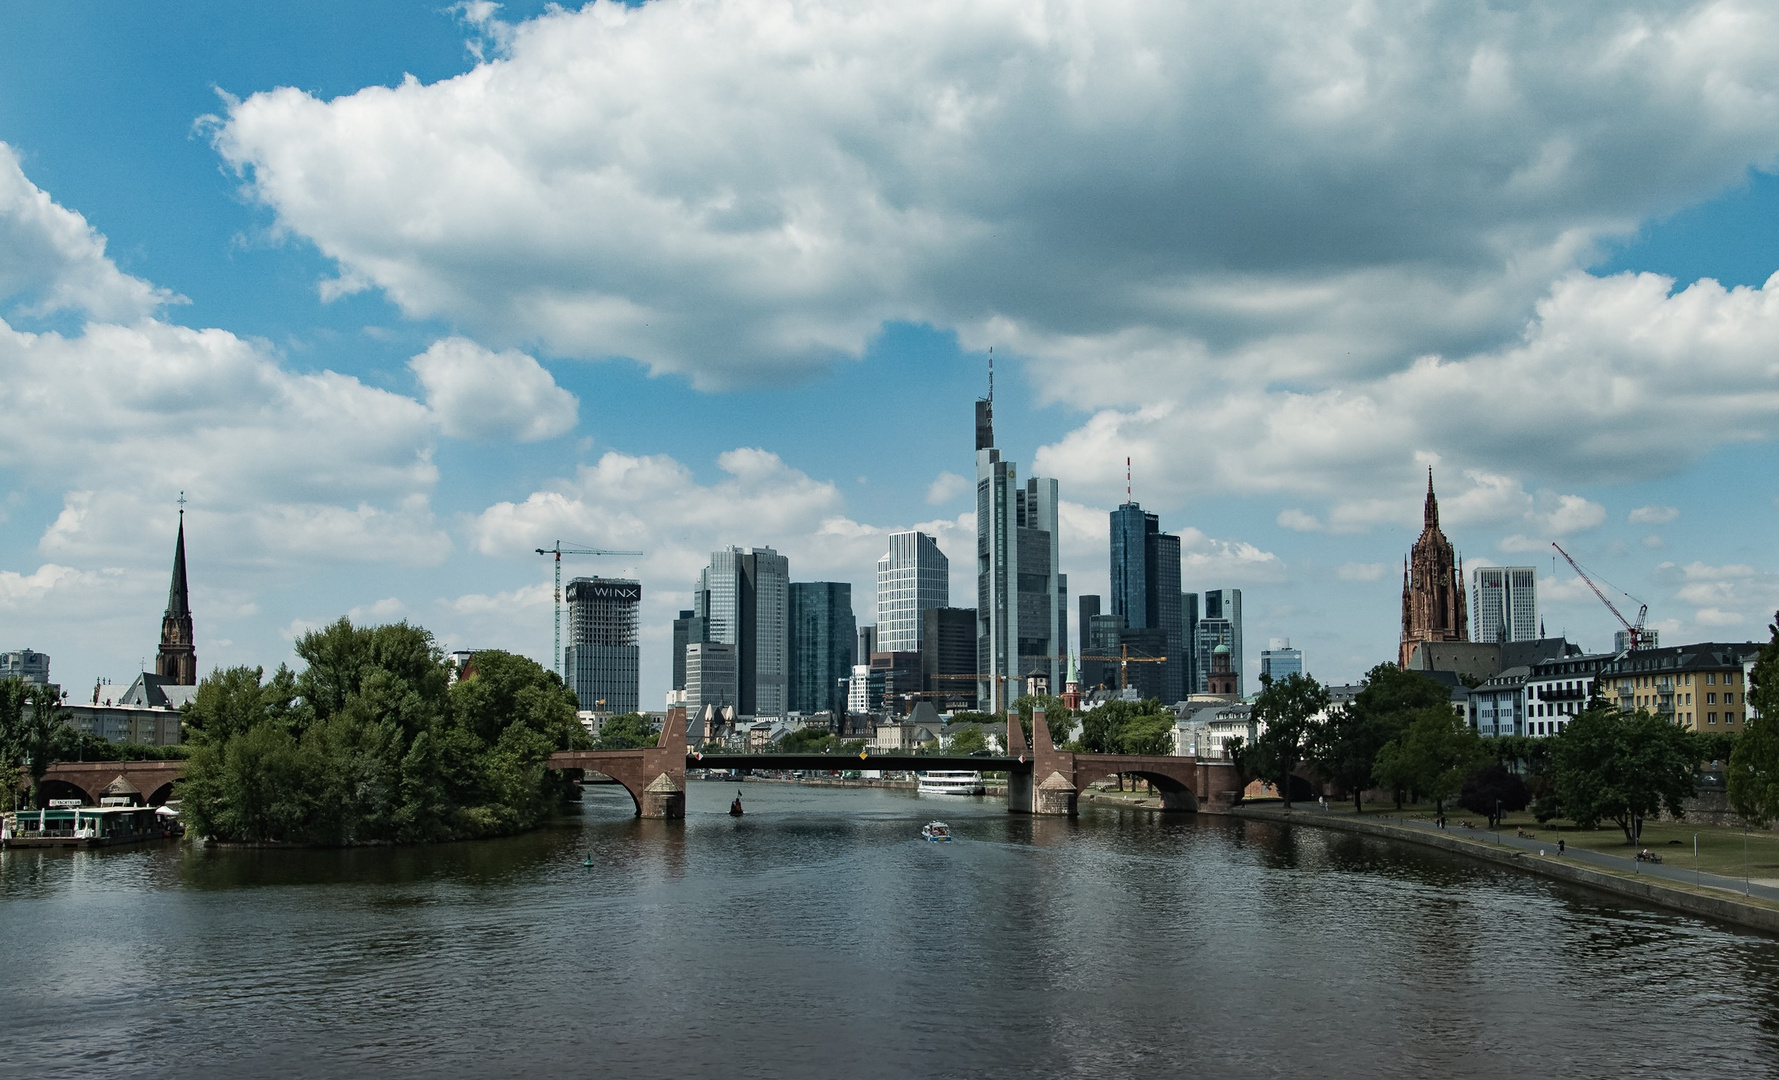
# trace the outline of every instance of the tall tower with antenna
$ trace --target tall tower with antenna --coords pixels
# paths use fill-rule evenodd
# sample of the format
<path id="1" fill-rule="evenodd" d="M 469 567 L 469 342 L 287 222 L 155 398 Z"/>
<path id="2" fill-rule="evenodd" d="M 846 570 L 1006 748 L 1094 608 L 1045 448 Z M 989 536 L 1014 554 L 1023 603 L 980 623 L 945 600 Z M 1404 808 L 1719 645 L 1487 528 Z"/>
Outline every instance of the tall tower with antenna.
<path id="1" fill-rule="evenodd" d="M 1063 655 L 1068 638 L 1066 576 L 1060 572 L 1058 483 L 1053 479 L 1028 478 L 1023 484 L 1018 480 L 1016 463 L 1004 460 L 995 444 L 993 425 L 993 355 L 990 349 L 988 397 L 976 400 L 975 427 L 977 490 L 977 647 L 978 699 L 990 712 L 1004 710 L 1019 693 L 1028 676 L 1039 675 L 1052 694 L 1063 686 Z"/>

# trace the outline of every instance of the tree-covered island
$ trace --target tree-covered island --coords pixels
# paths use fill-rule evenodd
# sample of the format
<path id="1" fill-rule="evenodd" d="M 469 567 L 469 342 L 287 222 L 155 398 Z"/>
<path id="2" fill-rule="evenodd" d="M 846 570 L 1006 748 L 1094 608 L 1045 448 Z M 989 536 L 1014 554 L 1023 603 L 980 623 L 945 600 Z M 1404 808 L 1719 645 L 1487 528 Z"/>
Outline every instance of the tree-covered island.
<path id="1" fill-rule="evenodd" d="M 507 835 L 537 826 L 570 794 L 568 781 L 545 767 L 547 756 L 555 750 L 588 748 L 591 743 L 576 717 L 576 698 L 557 676 L 527 658 L 499 651 L 480 651 L 455 683 L 430 632 L 404 623 L 360 628 L 344 619 L 303 636 L 294 649 L 306 666 L 297 674 L 282 666 L 268 680 L 257 667 L 218 670 L 202 681 L 184 719 L 192 753 L 180 789 L 182 815 L 195 834 L 220 841 L 343 845 L 440 841 Z"/>

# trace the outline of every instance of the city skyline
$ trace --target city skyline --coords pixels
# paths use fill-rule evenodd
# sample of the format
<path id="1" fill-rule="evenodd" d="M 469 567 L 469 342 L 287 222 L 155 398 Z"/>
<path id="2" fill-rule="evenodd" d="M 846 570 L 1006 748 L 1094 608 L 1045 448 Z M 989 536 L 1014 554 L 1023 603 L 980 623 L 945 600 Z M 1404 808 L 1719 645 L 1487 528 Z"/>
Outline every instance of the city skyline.
<path id="1" fill-rule="evenodd" d="M 1779 601 L 1776 423 L 1764 366 L 1779 331 L 1762 302 L 1774 269 L 1779 131 L 1730 124 L 1706 102 L 1661 96 L 1703 24 L 1676 8 L 1609 94 L 1535 34 L 1519 40 L 1465 21 L 1438 33 L 1540 75 L 1548 112 L 1503 125 L 1420 69 L 1364 110 L 1384 118 L 1444 100 L 1462 137 L 1402 148 L 1363 140 L 1364 121 L 1336 115 L 1247 136 L 1217 127 L 1216 165 L 1181 157 L 1148 98 L 1124 100 L 1176 189 L 1213 193 L 1227 221 L 1272 221 L 1278 205 L 1324 209 L 1338 146 L 1380 146 L 1356 174 L 1386 178 L 1329 221 L 1388 222 L 1391 243 L 1368 247 L 1303 215 L 1258 247 L 1176 227 L 1172 206 L 1108 165 L 1062 184 L 1041 162 L 991 210 L 975 198 L 977 169 L 1012 117 L 994 116 L 917 204 L 955 243 L 900 248 L 853 217 L 826 174 L 811 174 L 813 197 L 833 212 L 839 280 L 812 266 L 809 294 L 785 287 L 772 230 L 738 233 L 760 265 L 679 264 L 645 239 L 620 242 L 555 198 L 513 126 L 512 174 L 541 194 L 539 217 L 492 240 L 439 221 L 467 258 L 455 264 L 381 229 L 427 189 L 382 148 L 348 143 L 328 118 L 371 109 L 400 129 L 454 131 L 441 88 L 475 80 L 500 118 L 521 115 L 527 79 L 549 82 L 567 36 L 623 33 L 628 47 L 669 56 L 696 36 L 691 7 L 615 30 L 520 2 L 478 21 L 435 10 L 321 15 L 268 10 L 267 32 L 216 39 L 214 9 L 120 13 L 77 44 L 52 17 L 22 9 L 1 15 L 19 58 L 0 77 L 0 210 L 10 273 L 0 284 L 0 374 L 28 391 L 0 406 L 0 649 L 49 653 L 63 686 L 124 683 L 152 663 L 180 490 L 187 490 L 192 602 L 201 667 L 290 663 L 293 638 L 340 616 L 426 625 L 446 648 L 509 648 L 549 663 L 550 567 L 529 552 L 557 541 L 648 552 L 568 569 L 641 581 L 642 704 L 658 704 L 668 684 L 671 623 L 708 552 L 730 544 L 775 544 L 803 579 L 850 582 L 861 611 L 888 534 L 918 528 L 951 556 L 953 601 L 975 594 L 969 416 L 995 345 L 997 437 L 1006 458 L 1060 483 L 1060 567 L 1076 595 L 1105 595 L 1106 515 L 1124 499 L 1124 457 L 1133 459 L 1135 496 L 1182 540 L 1182 590 L 1243 589 L 1249 638 L 1292 637 L 1324 679 L 1352 680 L 1396 650 L 1391 571 L 1411 540 L 1426 466 L 1438 467 L 1446 529 L 1468 565 L 1536 565 L 1544 629 L 1602 651 L 1617 625 L 1567 567 L 1552 574 L 1549 539 L 1645 603 L 1664 642 L 1757 637 Z M 534 264 L 558 276 L 566 312 L 641 311 L 633 328 L 589 318 L 586 339 L 501 284 L 505 266 Z M 944 42 L 957 30 L 942 10 L 912 4 L 849 47 L 864 70 L 907 40 Z M 1759 95 L 1773 71 L 1753 33 L 1718 75 Z M 565 150 L 574 173 L 623 119 L 591 106 Z M 1103 11 L 1081 29 L 1094 40 L 1170 30 L 1143 11 Z M 1126 207 L 1134 228 L 1116 235 L 1045 215 L 1095 202 Z M 632 282 L 537 256 L 536 235 L 565 235 L 592 265 L 633 266 Z M 1300 154 L 1302 185 L 1268 189 L 1256 146 Z M 392 209 L 367 211 L 355 162 L 391 165 Z M 782 190 L 741 169 L 737 203 L 784 217 Z M 837 146 L 817 115 L 788 107 L 783 125 L 814 148 Z M 773 86 L 772 51 L 749 37 L 728 61 Z M 908 257 L 862 285 L 851 252 L 894 250 Z M 670 204 L 668 179 L 626 158 L 614 167 Z M 985 38 L 1015 53 L 1028 47 L 993 14 Z M 1105 113 L 1089 80 L 1087 129 L 1125 130 Z M 1568 39 L 1595 42 L 1605 25 L 1576 14 Z M 1429 207 L 1416 193 L 1467 190 L 1491 193 Z M 1370 46 L 1331 24 L 1323 37 L 1366 57 Z M 1179 302 L 1141 309 L 1125 301 L 1171 288 Z M 1493 160 L 1523 164 L 1520 187 L 1488 171 Z M 303 175 L 338 179 L 332 201 L 303 186 Z M 703 74 L 675 89 L 708 109 Z M 1102 246 L 1002 238 L 1091 236 Z M 888 158 L 851 175 L 900 176 Z M 1573 151 L 1540 173 L 1541 146 Z M 658 288 L 668 279 L 689 291 L 677 307 Z M 118 77 L 152 92 L 116 95 Z M 1168 237 L 1167 252 L 1128 237 Z"/>

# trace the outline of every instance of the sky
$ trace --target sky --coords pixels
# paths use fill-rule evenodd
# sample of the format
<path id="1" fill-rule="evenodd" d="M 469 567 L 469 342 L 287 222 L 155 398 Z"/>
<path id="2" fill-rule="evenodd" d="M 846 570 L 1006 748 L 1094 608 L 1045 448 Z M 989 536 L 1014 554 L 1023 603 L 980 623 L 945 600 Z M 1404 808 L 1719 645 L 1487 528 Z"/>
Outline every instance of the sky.
<path id="1" fill-rule="evenodd" d="M 133 5 L 17 0 L 0 9 L 0 650 L 36 648 L 77 700 L 102 678 L 126 684 L 156 650 L 182 491 L 200 667 L 293 663 L 296 638 L 339 617 L 425 625 L 445 648 L 506 648 L 551 661 L 550 544 L 641 550 L 643 556 L 572 559 L 567 570 L 641 580 L 643 707 L 662 707 L 671 623 L 713 547 L 772 546 L 789 556 L 793 580 L 850 580 L 860 623 L 874 622 L 874 568 L 890 531 L 924 528 L 951 558 L 953 603 L 971 604 L 973 414 L 993 348 L 998 444 L 1022 471 L 1061 481 L 1063 567 L 1074 595 L 1106 590 L 1108 511 L 1131 494 L 1183 540 L 1185 589 L 1242 588 L 1249 677 L 1268 638 L 1288 636 L 1320 679 L 1350 681 L 1397 652 L 1401 570 L 1432 469 L 1446 532 L 1468 565 L 1536 566 L 1544 625 L 1591 650 L 1609 648 L 1616 621 L 1549 546 L 1560 541 L 1631 617 L 1642 603 L 1665 643 L 1765 639 L 1779 589 L 1779 11 L 1758 3 L 1475 4 L 1004 0 L 657 0 L 634 6 L 395 2 Z"/>

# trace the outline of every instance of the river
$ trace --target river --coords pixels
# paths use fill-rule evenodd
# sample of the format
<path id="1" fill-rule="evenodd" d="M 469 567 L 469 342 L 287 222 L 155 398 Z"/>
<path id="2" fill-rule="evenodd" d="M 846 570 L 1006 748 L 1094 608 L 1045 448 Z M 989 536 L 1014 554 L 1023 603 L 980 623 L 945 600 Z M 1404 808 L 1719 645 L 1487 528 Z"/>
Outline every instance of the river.
<path id="1" fill-rule="evenodd" d="M 1391 841 L 1238 820 L 1087 807 L 1077 821 L 1008 816 L 995 800 L 934 799 L 901 792 L 745 784 L 745 818 L 725 815 L 736 786 L 693 782 L 685 823 L 635 820 L 622 790 L 600 787 L 560 826 L 506 840 L 416 848 L 319 851 L 206 850 L 190 843 L 94 852 L 9 851 L 0 856 L 0 1076 L 555 1076 L 1024 1077 L 1099 1075 L 1352 1077 L 1779 1076 L 1779 941 Z M 937 815 L 953 824 L 957 842 L 923 843 L 918 825 Z"/>

